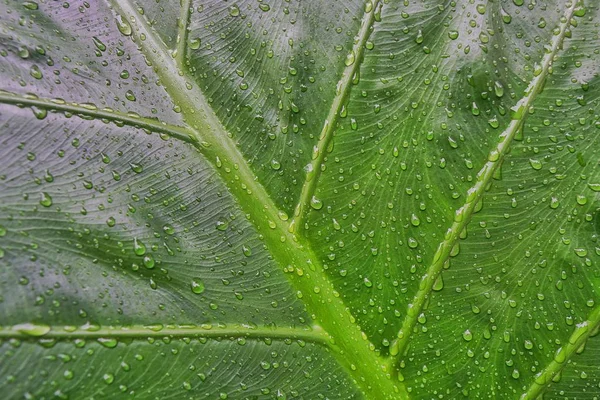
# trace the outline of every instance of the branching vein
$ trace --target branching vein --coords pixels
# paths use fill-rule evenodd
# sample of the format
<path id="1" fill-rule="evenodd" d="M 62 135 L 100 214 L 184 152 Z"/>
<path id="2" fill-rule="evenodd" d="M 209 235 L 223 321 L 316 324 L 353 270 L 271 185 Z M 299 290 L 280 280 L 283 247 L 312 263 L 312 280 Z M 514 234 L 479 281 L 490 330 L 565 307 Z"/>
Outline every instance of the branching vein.
<path id="1" fill-rule="evenodd" d="M 174 125 L 167 124 L 160 121 L 130 113 L 125 113 L 106 108 L 99 108 L 93 105 L 70 102 L 60 99 L 54 99 L 52 100 L 40 98 L 35 95 L 21 95 L 0 90 L 0 104 L 7 104 L 24 107 L 29 107 L 36 108 L 41 110 L 61 112 L 68 116 L 73 115 L 101 120 L 148 130 L 154 132 L 166 134 L 176 139 L 196 145 L 199 143 L 198 137 L 191 136 L 190 132 L 187 128 Z"/>
<path id="2" fill-rule="evenodd" d="M 336 125 L 343 107 L 351 90 L 353 79 L 358 72 L 362 61 L 367 40 L 370 34 L 380 7 L 379 0 L 368 3 L 365 13 L 361 22 L 361 27 L 355 39 L 353 48 L 346 58 L 346 66 L 336 88 L 336 94 L 320 133 L 318 142 L 313 149 L 312 162 L 306 166 L 306 176 L 298 203 L 294 212 L 294 217 L 290 225 L 290 229 L 293 233 L 298 230 L 307 211 L 311 200 L 314 195 L 327 149 L 333 138 Z"/>
<path id="3" fill-rule="evenodd" d="M 239 325 L 226 325 L 204 324 L 199 326 L 195 325 L 159 325 L 105 326 L 87 325 L 79 327 L 71 326 L 51 326 L 27 323 L 6 327 L 0 327 L 0 339 L 37 339 L 42 338 L 47 339 L 66 340 L 79 338 L 100 339 L 145 339 L 153 337 L 171 337 L 175 338 L 190 337 L 274 339 L 281 340 L 290 339 L 330 346 L 332 342 L 326 333 L 318 327 L 304 329 L 284 326 L 278 327 Z"/>
<path id="4" fill-rule="evenodd" d="M 495 172 L 500 166 L 505 156 L 509 151 L 512 140 L 521 128 L 525 118 L 537 95 L 542 91 L 546 77 L 552 72 L 552 64 L 562 46 L 563 41 L 568 30 L 575 8 L 576 2 L 572 3 L 565 13 L 565 20 L 561 23 L 559 32 L 554 38 L 550 49 L 542 60 L 542 68 L 540 73 L 532 79 L 523 97 L 513 109 L 512 120 L 500 136 L 497 146 L 489 152 L 487 161 L 477 175 L 477 182 L 468 190 L 466 203 L 456 211 L 453 224 L 438 247 L 434 255 L 433 260 L 427 271 L 422 277 L 418 291 L 409 305 L 402 325 L 395 339 L 390 347 L 391 364 L 395 364 L 405 351 L 418 318 L 436 281 L 444 266 L 448 261 L 451 253 L 461 234 L 468 224 L 478 205 Z"/>

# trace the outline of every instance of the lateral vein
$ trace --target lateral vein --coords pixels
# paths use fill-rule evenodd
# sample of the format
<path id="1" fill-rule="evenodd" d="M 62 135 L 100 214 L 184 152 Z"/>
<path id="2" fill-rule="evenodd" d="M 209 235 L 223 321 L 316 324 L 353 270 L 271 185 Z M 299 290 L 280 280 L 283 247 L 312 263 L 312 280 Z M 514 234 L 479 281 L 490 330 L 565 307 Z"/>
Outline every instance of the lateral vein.
<path id="1" fill-rule="evenodd" d="M 560 373 L 568 363 L 569 360 L 584 346 L 588 339 L 598 333 L 600 326 L 600 305 L 592 311 L 587 320 L 577 325 L 570 337 L 568 341 L 563 347 L 559 348 L 551 362 L 540 372 L 536 375 L 534 380 L 526 392 L 521 395 L 520 400 L 534 400 L 539 398 L 539 397 L 552 381 L 554 377 Z"/>
<path id="2" fill-rule="evenodd" d="M 570 7 L 565 11 L 565 22 L 560 24 L 560 30 L 553 40 L 550 49 L 543 58 L 541 72 L 533 78 L 525 92 L 525 96 L 513 108 L 513 118 L 506 129 L 501 133 L 497 146 L 488 153 L 488 160 L 478 173 L 476 183 L 468 190 L 466 203 L 456 211 L 453 223 L 435 252 L 432 263 L 422 277 L 418 290 L 408 308 L 400 330 L 390 347 L 390 363 L 393 367 L 405 351 L 418 318 L 435 283 L 459 238 L 466 227 L 480 202 L 495 172 L 500 166 L 505 156 L 509 151 L 511 142 L 520 129 L 528 112 L 536 97 L 542 90 L 546 78 L 551 72 L 554 59 L 561 48 L 577 3 L 573 1 Z"/>
<path id="3" fill-rule="evenodd" d="M 304 329 L 285 326 L 272 327 L 266 326 L 253 326 L 241 324 L 231 325 L 206 324 L 200 325 L 151 325 L 109 326 L 87 325 L 78 327 L 72 326 L 51 326 L 28 323 L 23 323 L 18 325 L 0 327 L 0 339 L 51 339 L 64 340 L 80 338 L 99 339 L 143 339 L 155 337 L 161 338 L 167 336 L 175 338 L 187 337 L 226 338 L 230 337 L 237 338 L 274 339 L 281 340 L 290 339 L 331 346 L 332 342 L 328 335 L 318 326 Z"/>
<path id="4" fill-rule="evenodd" d="M 125 113 L 106 108 L 98 108 L 92 105 L 65 101 L 61 99 L 44 99 L 32 94 L 26 95 L 22 95 L 0 90 L 0 104 L 5 104 L 26 107 L 33 107 L 48 111 L 55 111 L 63 113 L 103 120 L 138 128 L 146 129 L 155 132 L 164 133 L 174 138 L 197 146 L 199 142 L 197 137 L 192 136 L 190 131 L 184 127 L 163 123 L 157 120 L 141 116 L 131 113 Z"/>
<path id="5" fill-rule="evenodd" d="M 178 27 L 177 46 L 174 54 L 176 62 L 180 69 L 185 70 L 185 60 L 187 46 L 189 22 L 191 14 L 191 0 L 180 0 L 180 15 L 178 23 Z"/>
<path id="6" fill-rule="evenodd" d="M 346 59 L 346 65 L 336 87 L 336 93 L 320 133 L 318 141 L 313 150 L 311 163 L 306 166 L 306 177 L 301 190 L 299 201 L 295 208 L 293 218 L 290 224 L 290 232 L 297 232 L 308 209 L 312 198 L 315 193 L 323 162 L 327 153 L 327 149 L 333 138 L 336 125 L 345 102 L 351 90 L 354 77 L 359 71 L 362 61 L 367 40 L 370 35 L 372 28 L 381 5 L 379 0 L 367 3 L 368 5 L 361 22 L 361 27 L 354 41 L 353 47 Z"/>

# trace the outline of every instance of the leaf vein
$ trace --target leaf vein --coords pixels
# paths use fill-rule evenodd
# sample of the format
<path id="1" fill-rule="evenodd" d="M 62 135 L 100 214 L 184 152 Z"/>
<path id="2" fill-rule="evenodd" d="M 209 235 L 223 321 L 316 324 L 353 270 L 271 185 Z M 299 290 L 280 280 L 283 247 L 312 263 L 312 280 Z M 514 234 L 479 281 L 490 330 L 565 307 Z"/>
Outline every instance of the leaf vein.
<path id="1" fill-rule="evenodd" d="M 565 12 L 565 22 L 560 23 L 560 30 L 553 40 L 550 49 L 543 58 L 541 72 L 533 78 L 525 92 L 525 96 L 521 98 L 514 108 L 513 118 L 506 129 L 500 134 L 498 144 L 488 153 L 488 160 L 478 173 L 476 183 L 468 190 L 466 203 L 456 211 L 453 223 L 434 254 L 432 262 L 426 272 L 422 277 L 418 290 L 408 308 L 397 337 L 390 346 L 390 366 L 396 365 L 406 350 L 418 317 L 422 310 L 443 268 L 449 262 L 449 258 L 462 233 L 466 228 L 482 199 L 484 194 L 496 171 L 500 167 L 505 156 L 509 152 L 512 141 L 521 128 L 525 118 L 537 95 L 542 91 L 546 77 L 551 73 L 553 61 L 561 48 L 575 10 L 576 2 L 572 2 Z"/>
<path id="2" fill-rule="evenodd" d="M 294 211 L 294 216 L 290 224 L 290 232 L 297 232 L 308 209 L 317 187 L 322 165 L 328 151 L 328 147 L 333 138 L 338 119 L 353 85 L 353 79 L 359 71 L 362 62 L 367 40 L 371 32 L 381 5 L 379 0 L 368 2 L 370 9 L 366 9 L 361 22 L 361 27 L 354 41 L 353 48 L 347 56 L 347 61 L 341 77 L 337 84 L 335 96 L 321 130 L 317 144 L 313 147 L 312 162 L 306 166 L 306 177 L 303 184 L 299 200 Z"/>
<path id="3" fill-rule="evenodd" d="M 124 113 L 107 108 L 100 109 L 94 106 L 61 100 L 53 100 L 41 98 L 35 95 L 22 95 L 0 90 L 0 104 L 13 105 L 23 107 L 34 107 L 42 110 L 59 112 L 67 115 L 71 114 L 86 118 L 86 117 L 100 120 L 104 120 L 137 128 L 146 129 L 150 131 L 166 134 L 176 139 L 195 145 L 199 144 L 197 138 L 193 136 L 188 128 L 164 123 L 160 121 L 130 113 Z"/>

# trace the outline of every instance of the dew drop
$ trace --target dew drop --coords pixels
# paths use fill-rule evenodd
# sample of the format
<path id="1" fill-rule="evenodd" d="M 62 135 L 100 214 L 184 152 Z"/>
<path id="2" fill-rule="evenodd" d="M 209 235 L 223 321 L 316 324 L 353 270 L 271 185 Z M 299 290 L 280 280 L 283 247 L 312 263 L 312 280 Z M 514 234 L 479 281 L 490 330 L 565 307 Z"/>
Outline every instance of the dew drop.
<path id="1" fill-rule="evenodd" d="M 17 331 L 23 334 L 30 336 L 38 337 L 46 334 L 51 330 L 50 326 L 45 325 L 41 324 L 23 323 L 24 324 L 15 325 L 12 329 Z"/>
<path id="2" fill-rule="evenodd" d="M 228 227 L 228 221 L 224 219 L 218 219 L 215 224 L 216 229 L 220 231 L 225 231 Z"/>
<path id="3" fill-rule="evenodd" d="M 31 10 L 38 10 L 39 6 L 37 2 L 31 1 L 25 1 L 24 3 L 23 1 L 23 6 L 28 9 Z"/>
<path id="4" fill-rule="evenodd" d="M 205 288 L 204 282 L 199 278 L 194 278 L 191 282 L 191 289 L 194 294 L 200 294 L 204 292 Z"/>
<path id="5" fill-rule="evenodd" d="M 146 252 L 146 248 L 145 244 L 136 238 L 134 238 L 134 253 L 139 256 L 143 256 Z"/>
<path id="6" fill-rule="evenodd" d="M 39 202 L 42 206 L 47 207 L 48 207 L 52 206 L 53 202 L 52 197 L 46 192 L 42 192 L 41 195 L 40 202 Z"/>
<path id="7" fill-rule="evenodd" d="M 230 16 L 232 16 L 236 17 L 240 15 L 240 10 L 238 6 L 236 5 L 234 5 L 229 8 L 229 12 Z"/>
<path id="8" fill-rule="evenodd" d="M 103 346 L 107 348 L 114 348 L 116 347 L 118 343 L 117 339 L 113 338 L 98 338 L 97 341 Z"/>
<path id="9" fill-rule="evenodd" d="M 355 61 L 355 56 L 356 58 L 354 51 L 351 51 L 351 52 L 347 54 L 345 61 L 345 65 L 347 66 L 351 66 Z"/>
<path id="10" fill-rule="evenodd" d="M 588 183 L 588 186 L 592 191 L 596 192 L 600 192 L 600 183 Z"/>
<path id="11" fill-rule="evenodd" d="M 542 163 L 540 160 L 536 159 L 529 159 L 530 164 L 533 169 L 536 170 L 540 170 L 542 167 Z"/>
<path id="12" fill-rule="evenodd" d="M 137 174 L 143 172 L 143 166 L 140 164 L 130 162 L 129 164 L 131 168 L 131 170 Z"/>
<path id="13" fill-rule="evenodd" d="M 102 51 L 106 51 L 106 46 L 100 39 L 95 36 L 93 36 L 92 39 L 95 46 L 98 50 Z"/>
<path id="14" fill-rule="evenodd" d="M 116 22 L 118 29 L 120 33 L 126 36 L 130 36 L 132 33 L 132 28 L 128 21 L 119 14 L 117 14 L 116 18 Z"/>
<path id="15" fill-rule="evenodd" d="M 463 332 L 462 336 L 465 341 L 471 341 L 473 338 L 473 336 L 471 332 L 468 329 Z"/>
<path id="16" fill-rule="evenodd" d="M 40 66 L 33 64 L 30 68 L 30 74 L 33 78 L 37 79 L 41 79 L 43 78 L 43 74 L 39 67 Z"/>
<path id="17" fill-rule="evenodd" d="M 320 200 L 314 196 L 313 196 L 310 201 L 310 204 L 312 208 L 316 210 L 320 210 L 323 206 L 323 204 L 321 200 Z"/>

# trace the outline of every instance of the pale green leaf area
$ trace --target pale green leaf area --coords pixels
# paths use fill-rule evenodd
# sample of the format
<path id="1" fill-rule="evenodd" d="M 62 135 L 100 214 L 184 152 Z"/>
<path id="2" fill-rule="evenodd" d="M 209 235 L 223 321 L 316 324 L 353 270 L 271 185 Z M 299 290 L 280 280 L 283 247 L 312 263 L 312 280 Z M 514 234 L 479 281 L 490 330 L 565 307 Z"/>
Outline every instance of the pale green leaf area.
<path id="1" fill-rule="evenodd" d="M 600 219 L 600 8 L 597 1 L 555 0 L 205 0 L 0 0 L 0 398 L 11 399 L 600 399 Z"/>

